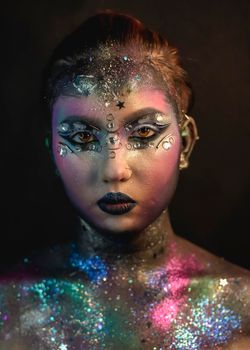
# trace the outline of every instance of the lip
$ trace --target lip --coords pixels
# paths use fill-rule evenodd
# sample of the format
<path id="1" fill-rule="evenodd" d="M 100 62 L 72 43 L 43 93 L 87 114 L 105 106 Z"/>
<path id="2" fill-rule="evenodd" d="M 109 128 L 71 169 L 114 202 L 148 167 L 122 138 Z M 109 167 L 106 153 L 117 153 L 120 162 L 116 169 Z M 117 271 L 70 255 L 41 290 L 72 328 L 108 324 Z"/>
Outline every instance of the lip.
<path id="1" fill-rule="evenodd" d="M 114 215 L 121 215 L 126 213 L 132 210 L 135 206 L 136 206 L 137 202 L 127 195 L 120 192 L 109 192 L 99 200 L 98 199 L 97 204 L 101 210 L 109 214 Z"/>

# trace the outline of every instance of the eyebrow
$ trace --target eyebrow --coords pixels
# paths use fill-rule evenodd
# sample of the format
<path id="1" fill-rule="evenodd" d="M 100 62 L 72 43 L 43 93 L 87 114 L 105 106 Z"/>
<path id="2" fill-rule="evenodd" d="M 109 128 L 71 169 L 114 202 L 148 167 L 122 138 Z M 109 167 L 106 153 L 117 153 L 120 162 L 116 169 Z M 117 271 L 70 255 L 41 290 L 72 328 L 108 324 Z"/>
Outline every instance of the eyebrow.
<path id="1" fill-rule="evenodd" d="M 138 110 L 130 114 L 129 118 L 126 118 L 124 121 L 126 122 L 125 126 L 131 123 L 133 123 L 140 119 L 144 118 L 146 116 L 153 115 L 158 113 L 162 114 L 166 114 L 162 111 L 154 108 L 144 108 L 139 110 Z"/>
<path id="2" fill-rule="evenodd" d="M 124 126 L 129 125 L 127 124 L 133 123 L 140 119 L 144 118 L 144 117 L 149 115 L 152 114 L 152 115 L 157 113 L 166 114 L 162 111 L 154 108 L 148 107 L 147 108 L 143 108 L 132 113 L 129 116 L 124 118 L 123 122 L 125 123 Z M 92 127 L 99 130 L 103 127 L 102 126 L 101 127 L 98 121 L 96 124 L 95 120 L 85 115 L 79 116 L 81 115 L 69 115 L 64 118 L 62 122 L 83 122 Z"/>

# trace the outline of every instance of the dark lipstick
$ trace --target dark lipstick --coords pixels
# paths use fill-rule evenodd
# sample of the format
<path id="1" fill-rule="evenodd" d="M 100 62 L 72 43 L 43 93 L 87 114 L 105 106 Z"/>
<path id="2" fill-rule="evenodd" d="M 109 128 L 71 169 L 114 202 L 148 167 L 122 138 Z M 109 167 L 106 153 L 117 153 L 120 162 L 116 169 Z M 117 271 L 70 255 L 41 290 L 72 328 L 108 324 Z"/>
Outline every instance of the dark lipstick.
<path id="1" fill-rule="evenodd" d="M 100 209 L 109 214 L 114 215 L 121 215 L 126 213 L 133 209 L 136 205 L 136 201 L 131 198 L 128 196 L 120 192 L 109 192 L 99 200 L 97 201 L 97 205 L 98 205 Z"/>

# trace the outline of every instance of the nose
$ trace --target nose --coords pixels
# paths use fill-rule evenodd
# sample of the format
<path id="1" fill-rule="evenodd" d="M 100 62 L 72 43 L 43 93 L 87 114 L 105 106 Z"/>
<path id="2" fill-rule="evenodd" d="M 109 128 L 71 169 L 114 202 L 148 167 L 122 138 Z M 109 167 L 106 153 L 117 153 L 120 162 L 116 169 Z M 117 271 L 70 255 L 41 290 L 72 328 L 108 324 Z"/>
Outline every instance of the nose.
<path id="1" fill-rule="evenodd" d="M 125 154 L 121 149 L 115 151 L 115 155 L 114 158 L 107 157 L 104 161 L 103 168 L 103 174 L 102 172 L 103 181 L 107 183 L 108 182 L 123 182 L 127 181 L 131 178 L 132 174 L 132 170 L 131 169 L 128 165 Z"/>

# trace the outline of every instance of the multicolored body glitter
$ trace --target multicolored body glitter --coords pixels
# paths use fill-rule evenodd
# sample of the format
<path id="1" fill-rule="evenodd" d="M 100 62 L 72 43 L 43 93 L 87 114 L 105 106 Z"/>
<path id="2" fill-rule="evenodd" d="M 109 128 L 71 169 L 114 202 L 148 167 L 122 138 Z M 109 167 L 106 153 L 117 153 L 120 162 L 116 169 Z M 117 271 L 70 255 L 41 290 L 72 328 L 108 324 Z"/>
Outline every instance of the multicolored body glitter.
<path id="1" fill-rule="evenodd" d="M 31 349 L 72 350 L 90 349 L 95 350 L 138 349 L 173 350 L 191 350 L 220 349 L 236 335 L 243 333 L 245 329 L 249 328 L 250 316 L 249 287 L 244 289 L 244 284 L 241 278 L 218 278 L 204 275 L 204 268 L 192 254 L 180 257 L 170 256 L 167 263 L 159 268 L 146 271 L 135 265 L 130 265 L 130 271 L 126 270 L 122 264 L 111 265 L 104 259 L 97 255 L 84 259 L 77 250 L 77 246 L 73 243 L 67 266 L 74 272 L 69 273 L 67 278 L 42 278 L 2 284 L 0 297 L 1 307 L 0 315 L 1 341 L 6 344 L 12 339 L 21 339 L 26 344 L 31 344 Z M 6 345 L 0 349 L 10 349 Z"/>
<path id="2" fill-rule="evenodd" d="M 99 44 L 82 52 L 59 59 L 56 63 L 56 71 L 50 81 L 49 101 L 52 117 L 52 149 L 56 167 L 69 197 L 82 219 L 82 244 L 72 243 L 66 253 L 63 249 L 51 252 L 52 262 L 58 261 L 61 265 L 47 274 L 44 269 L 35 269 L 36 273 L 31 276 L 22 271 L 22 278 L 14 277 L 0 283 L 0 350 L 197 350 L 224 350 L 225 346 L 239 336 L 250 335 L 250 278 L 228 273 L 229 268 L 210 268 L 214 260 L 186 244 L 180 243 L 173 233 L 167 211 L 177 183 L 179 169 L 187 167 L 190 153 L 197 138 L 195 123 L 191 117 L 186 116 L 187 101 L 183 104 L 180 98 L 188 94 L 183 69 L 178 66 L 176 54 L 160 38 L 157 45 L 139 45 L 140 40 L 123 45 L 111 40 L 105 44 Z M 27 271 L 36 265 L 30 258 L 24 261 Z M 145 31 L 144 40 L 152 35 Z M 51 264 L 43 257 L 43 263 Z"/>

